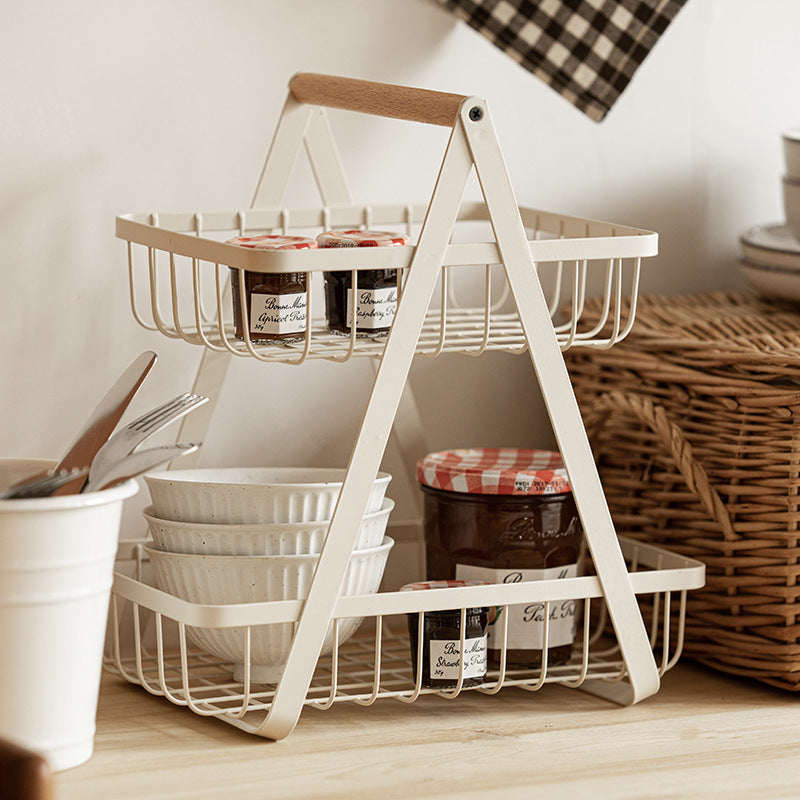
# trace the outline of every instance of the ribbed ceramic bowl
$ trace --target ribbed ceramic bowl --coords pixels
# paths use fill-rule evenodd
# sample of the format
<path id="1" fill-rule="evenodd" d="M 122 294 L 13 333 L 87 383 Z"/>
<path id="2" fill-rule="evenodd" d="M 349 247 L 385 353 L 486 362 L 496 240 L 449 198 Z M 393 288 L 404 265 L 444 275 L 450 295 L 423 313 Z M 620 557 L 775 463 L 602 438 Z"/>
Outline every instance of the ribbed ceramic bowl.
<path id="1" fill-rule="evenodd" d="M 221 524 L 290 523 L 330 520 L 346 473 L 346 469 L 326 468 L 203 468 L 186 470 L 171 470 L 149 473 L 143 476 L 151 495 L 154 515 L 161 519 L 186 522 Z M 391 475 L 379 472 L 372 487 L 365 513 L 380 511 Z"/>
<path id="2" fill-rule="evenodd" d="M 258 556 L 272 556 L 306 554 L 316 554 L 320 552 L 330 524 L 330 520 L 304 523 L 218 524 L 189 523 L 161 519 L 155 516 L 151 505 L 143 511 L 155 549 L 168 552 L 188 554 Z M 380 511 L 367 514 L 362 518 L 354 550 L 361 550 L 379 547 L 382 541 L 394 503 L 391 499 L 385 498 Z"/>
<path id="3" fill-rule="evenodd" d="M 157 588 L 195 604 L 221 605 L 303 599 L 307 597 L 319 555 L 269 556 L 216 556 L 169 553 L 145 546 L 153 568 Z M 258 683 L 276 683 L 279 679 L 293 639 L 294 623 L 275 623 L 252 627 L 250 634 L 250 679 Z M 379 587 L 393 540 L 386 536 L 380 547 L 352 552 L 340 595 L 349 596 L 375 593 Z M 246 627 L 206 628 L 186 627 L 187 636 L 206 653 L 234 663 L 234 679 L 243 679 Z M 348 618 L 339 622 L 339 643 L 346 641 L 360 625 L 362 618 Z M 326 633 L 321 655 L 329 653 L 333 645 L 333 622 Z"/>

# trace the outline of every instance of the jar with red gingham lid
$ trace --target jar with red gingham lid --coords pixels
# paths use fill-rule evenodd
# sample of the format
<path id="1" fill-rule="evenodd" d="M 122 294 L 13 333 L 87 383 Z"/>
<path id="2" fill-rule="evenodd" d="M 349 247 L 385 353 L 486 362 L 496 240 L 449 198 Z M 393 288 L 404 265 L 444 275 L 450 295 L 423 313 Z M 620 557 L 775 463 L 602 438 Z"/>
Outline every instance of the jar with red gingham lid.
<path id="1" fill-rule="evenodd" d="M 265 273 L 244 271 L 245 301 L 247 305 L 250 340 L 255 343 L 279 343 L 286 344 L 301 341 L 305 336 L 308 324 L 307 316 L 308 298 L 306 273 Z M 225 242 L 242 247 L 261 250 L 292 250 L 317 248 L 317 240 L 305 237 L 282 235 L 257 235 L 238 237 Z M 231 282 L 235 335 L 244 341 L 245 336 L 240 297 L 239 269 L 231 268 Z"/>
<path id="2" fill-rule="evenodd" d="M 397 304 L 397 273 L 395 269 L 378 268 L 358 271 L 356 298 L 352 293 L 352 271 L 329 271 L 324 274 L 326 312 L 328 328 L 331 333 L 341 335 L 351 335 L 353 324 L 353 311 L 355 307 L 356 338 L 373 338 L 387 335 L 395 316 Z M 319 248 L 368 247 L 386 247 L 408 245 L 408 236 L 396 233 L 355 229 L 327 231 L 317 236 Z"/>
<path id="3" fill-rule="evenodd" d="M 475 448 L 432 452 L 417 463 L 417 477 L 424 495 L 424 522 L 428 580 L 478 580 L 501 583 L 576 577 L 583 531 L 560 454 L 552 451 L 509 448 Z M 535 667 L 542 663 L 545 604 L 509 606 L 506 646 L 508 666 Z M 547 644 L 549 665 L 569 661 L 575 632 L 575 600 L 551 602 L 547 611 L 549 620 Z M 489 662 L 496 665 L 501 659 L 503 621 L 501 612 L 488 627 Z"/>
<path id="4" fill-rule="evenodd" d="M 487 625 L 490 618 L 490 609 L 486 607 L 465 608 L 464 621 L 463 649 L 461 642 L 461 610 L 457 608 L 424 612 L 421 627 L 418 613 L 408 613 L 407 618 L 414 682 L 419 679 L 422 687 L 427 688 L 449 689 L 457 686 L 460 673 L 462 677 L 462 686 L 466 687 L 479 685 L 484 682 L 487 669 Z M 406 584 L 399 591 L 415 591 L 485 584 L 484 581 L 449 580 L 445 581 L 423 581 Z M 420 626 L 423 640 L 420 646 Z"/>

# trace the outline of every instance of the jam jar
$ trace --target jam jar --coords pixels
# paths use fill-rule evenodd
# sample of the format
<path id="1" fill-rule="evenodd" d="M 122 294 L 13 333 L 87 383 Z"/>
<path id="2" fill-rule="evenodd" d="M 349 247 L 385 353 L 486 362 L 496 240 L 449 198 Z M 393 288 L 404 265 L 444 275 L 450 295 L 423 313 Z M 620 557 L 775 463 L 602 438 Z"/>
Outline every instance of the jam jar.
<path id="1" fill-rule="evenodd" d="M 358 271 L 355 308 L 357 338 L 373 338 L 387 335 L 395 316 L 397 304 L 397 269 L 367 269 Z M 350 336 L 353 323 L 352 271 L 326 271 L 324 278 L 326 312 L 328 329 L 333 334 Z M 320 248 L 362 247 L 379 247 L 408 245 L 408 237 L 397 233 L 359 230 L 338 230 L 321 233 L 316 239 Z"/>
<path id="2" fill-rule="evenodd" d="M 445 451 L 429 454 L 417 463 L 417 477 L 424 495 L 424 523 L 428 580 L 462 579 L 501 583 L 576 577 L 583 531 L 560 454 L 550 451 L 503 448 L 478 448 Z M 499 610 L 488 630 L 489 664 L 500 663 L 503 625 L 502 614 L 507 613 L 506 663 L 510 667 L 540 667 L 543 645 L 545 604 L 518 604 Z M 576 600 L 549 603 L 548 665 L 562 664 L 570 659 L 575 632 Z"/>
<path id="3" fill-rule="evenodd" d="M 306 335 L 308 298 L 307 288 L 307 273 L 267 273 L 244 271 L 244 288 L 248 312 L 250 340 L 255 343 L 291 343 L 303 340 Z M 307 237 L 279 235 L 259 235 L 232 238 L 225 243 L 253 249 L 266 250 L 308 249 L 317 247 L 316 241 Z M 240 270 L 231 267 L 231 282 L 235 335 L 238 339 L 245 340 L 243 317 L 240 302 Z"/>
<path id="4" fill-rule="evenodd" d="M 457 687 L 462 658 L 461 645 L 461 609 L 427 611 L 423 613 L 421 665 L 417 663 L 419 651 L 419 614 L 410 612 L 407 617 L 414 681 L 416 682 L 420 665 L 422 670 L 421 686 L 425 688 L 447 689 Z M 484 682 L 487 669 L 487 626 L 489 618 L 489 608 L 466 608 L 463 656 L 463 687 L 479 685 Z M 412 591 L 484 584 L 484 581 L 451 580 L 447 581 L 423 581 L 404 585 L 399 591 Z"/>

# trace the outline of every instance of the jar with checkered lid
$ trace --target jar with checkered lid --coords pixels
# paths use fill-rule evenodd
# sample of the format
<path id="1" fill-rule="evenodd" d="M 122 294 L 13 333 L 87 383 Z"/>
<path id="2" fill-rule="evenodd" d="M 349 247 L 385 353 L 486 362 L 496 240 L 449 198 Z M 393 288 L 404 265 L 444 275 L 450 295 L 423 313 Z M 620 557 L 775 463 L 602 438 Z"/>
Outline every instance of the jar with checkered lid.
<path id="1" fill-rule="evenodd" d="M 350 335 L 355 322 L 356 338 L 372 338 L 384 336 L 389 332 L 395 315 L 397 304 L 397 270 L 385 268 L 358 270 L 355 296 L 352 285 L 352 271 L 330 271 L 324 273 L 325 301 L 328 330 L 335 335 Z M 358 230 L 337 230 L 325 232 L 317 236 L 319 248 L 375 247 L 387 247 L 407 245 L 409 241 L 407 236 L 389 232 Z"/>
<path id="2" fill-rule="evenodd" d="M 487 669 L 487 625 L 490 618 L 490 609 L 486 607 L 465 608 L 464 620 L 463 647 L 461 629 L 461 609 L 450 609 L 424 612 L 422 622 L 422 640 L 420 648 L 419 613 L 409 613 L 407 617 L 414 681 L 419 679 L 422 687 L 427 688 L 447 689 L 457 687 L 460 675 L 463 687 L 477 686 L 484 682 Z M 445 581 L 422 581 L 404 585 L 399 591 L 413 591 L 459 587 L 484 584 L 484 581 L 449 580 Z M 418 678 L 419 670 L 423 674 Z"/>
<path id="3" fill-rule="evenodd" d="M 431 453 L 417 463 L 417 477 L 424 495 L 424 522 L 428 580 L 460 579 L 503 583 L 576 577 L 583 531 L 560 454 L 556 452 L 510 448 L 474 448 Z M 537 667 L 542 663 L 545 612 L 548 618 L 548 665 L 564 663 L 570 659 L 575 630 L 576 601 L 552 601 L 546 609 L 543 603 L 513 605 L 501 611 L 488 628 L 489 662 L 499 664 L 502 646 L 503 612 L 508 614 L 506 649 L 508 666 Z"/>
<path id="4" fill-rule="evenodd" d="M 288 344 L 301 341 L 305 336 L 308 325 L 307 314 L 308 298 L 306 273 L 268 273 L 244 271 L 244 288 L 250 340 L 255 343 L 273 343 Z M 316 240 L 306 237 L 282 235 L 257 235 L 232 238 L 225 243 L 256 250 L 297 250 L 317 248 Z M 240 292 L 240 273 L 238 269 L 231 268 L 231 282 L 235 335 L 238 339 L 245 340 L 245 334 Z"/>

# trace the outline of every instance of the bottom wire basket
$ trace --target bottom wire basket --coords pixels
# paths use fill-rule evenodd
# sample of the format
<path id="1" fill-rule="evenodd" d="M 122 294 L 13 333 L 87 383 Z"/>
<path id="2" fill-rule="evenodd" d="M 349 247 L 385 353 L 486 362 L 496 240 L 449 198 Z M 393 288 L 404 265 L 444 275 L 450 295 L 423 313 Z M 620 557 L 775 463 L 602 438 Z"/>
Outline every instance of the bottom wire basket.
<path id="1" fill-rule="evenodd" d="M 616 699 L 614 688 L 626 679 L 626 669 L 610 624 L 599 580 L 589 573 L 577 578 L 421 592 L 390 592 L 362 597 L 340 598 L 333 612 L 332 652 L 319 658 L 304 704 L 322 711 L 344 701 L 367 706 L 387 697 L 409 704 L 427 693 L 453 700 L 466 690 L 494 694 L 506 687 L 517 687 L 533 692 L 548 684 L 559 684 Z M 259 736 L 278 688 L 251 681 L 249 660 L 251 631 L 260 625 L 297 621 L 303 601 L 227 606 L 206 606 L 188 603 L 158 590 L 142 580 L 146 558 L 140 543 L 125 543 L 137 563 L 136 578 L 116 573 L 112 593 L 109 633 L 105 669 L 199 715 L 214 717 Z M 513 668 L 506 663 L 506 628 L 499 639 L 499 660 L 479 681 L 464 679 L 464 659 L 459 659 L 456 676 L 449 687 L 424 688 L 422 671 L 414 668 L 423 662 L 423 611 L 447 608 L 448 590 L 471 599 L 462 609 L 458 654 L 464 652 L 466 608 L 491 602 L 497 613 L 507 610 L 509 598 L 540 610 L 543 623 L 541 661 L 536 667 Z M 683 646 L 687 591 L 704 585 L 704 565 L 694 559 L 620 537 L 620 543 L 648 630 L 661 676 L 677 663 Z M 548 665 L 548 632 L 552 609 L 571 597 L 575 600 L 576 636 L 568 663 Z M 235 628 L 242 639 L 245 662 L 243 666 L 216 657 L 192 645 L 192 627 Z M 338 630 L 343 621 L 356 616 L 364 618 L 356 635 L 339 645 Z M 418 626 L 415 649 L 410 644 L 414 624 Z M 415 621 L 408 627 L 408 614 Z"/>

